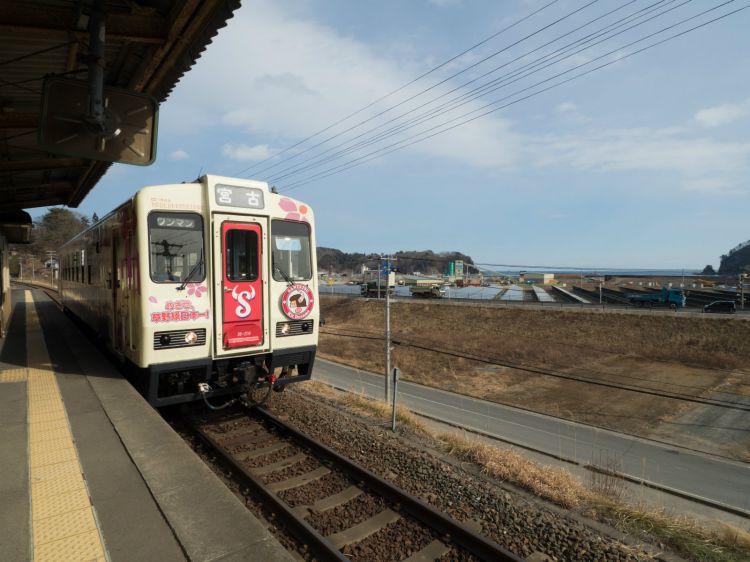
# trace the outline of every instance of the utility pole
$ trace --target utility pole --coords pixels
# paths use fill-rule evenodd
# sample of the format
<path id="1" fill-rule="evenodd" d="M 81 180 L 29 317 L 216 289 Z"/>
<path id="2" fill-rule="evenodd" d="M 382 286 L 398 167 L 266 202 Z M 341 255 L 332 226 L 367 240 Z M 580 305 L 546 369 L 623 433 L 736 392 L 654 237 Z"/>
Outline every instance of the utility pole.
<path id="1" fill-rule="evenodd" d="M 378 266 L 378 271 L 377 292 L 377 299 L 381 298 L 381 268 L 379 263 Z M 380 259 L 383 260 L 382 256 Z"/>
<path id="2" fill-rule="evenodd" d="M 393 382 L 393 388 L 392 411 L 392 431 L 395 432 L 396 430 L 396 423 L 397 401 L 397 385 L 400 375 L 400 370 L 394 367 L 392 376 Z"/>
<path id="3" fill-rule="evenodd" d="M 600 280 L 599 287 L 599 304 L 602 305 L 602 283 Z"/>
<path id="4" fill-rule="evenodd" d="M 745 273 L 743 273 L 739 275 L 740 300 L 740 305 L 741 310 L 744 310 L 745 306 L 744 285 L 743 279 L 747 278 L 749 274 Z"/>
<path id="5" fill-rule="evenodd" d="M 383 263 L 382 268 L 386 278 L 385 297 L 385 402 L 389 404 L 391 395 L 390 389 L 391 369 L 391 337 L 390 314 L 390 277 L 392 266 L 392 258 L 388 256 L 380 258 Z M 379 266 L 379 276 L 381 268 Z"/>

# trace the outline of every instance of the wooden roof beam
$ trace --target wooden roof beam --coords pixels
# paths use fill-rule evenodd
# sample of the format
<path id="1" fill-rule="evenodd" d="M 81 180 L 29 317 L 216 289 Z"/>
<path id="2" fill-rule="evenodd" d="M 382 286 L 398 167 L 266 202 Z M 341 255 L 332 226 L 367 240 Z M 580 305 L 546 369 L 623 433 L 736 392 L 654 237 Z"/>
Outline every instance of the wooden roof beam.
<path id="1" fill-rule="evenodd" d="M 21 208 L 32 208 L 55 205 L 66 203 L 63 198 L 59 196 L 57 197 L 48 197 L 44 199 L 18 200 L 6 201 L 6 200 L 0 202 L 0 211 L 13 210 Z"/>
<path id="2" fill-rule="evenodd" d="M 87 167 L 90 161 L 85 159 L 75 158 L 49 158 L 47 159 L 18 160 L 0 161 L 0 173 L 34 171 L 63 168 L 82 168 Z"/>
<path id="3" fill-rule="evenodd" d="M 8 2 L 4 0 L 4 5 L 0 13 L 0 33 L 8 34 L 41 35 L 53 39 L 68 40 L 72 35 L 87 38 L 89 33 L 84 29 L 76 29 L 75 10 L 69 8 L 46 6 L 42 9 L 30 3 L 22 2 Z M 145 15 L 116 13 L 107 15 L 107 38 L 114 40 L 127 40 L 144 43 L 162 44 L 165 40 L 167 25 L 166 18 L 156 13 Z"/>
<path id="4" fill-rule="evenodd" d="M 38 113 L 32 112 L 0 112 L 0 129 L 31 128 L 37 128 L 39 125 L 40 117 Z"/>

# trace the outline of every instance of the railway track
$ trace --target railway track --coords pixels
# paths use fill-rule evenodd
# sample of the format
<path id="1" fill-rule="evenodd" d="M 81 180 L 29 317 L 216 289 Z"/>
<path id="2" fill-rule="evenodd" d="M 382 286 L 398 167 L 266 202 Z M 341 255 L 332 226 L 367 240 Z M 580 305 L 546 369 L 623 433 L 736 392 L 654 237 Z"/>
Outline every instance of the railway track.
<path id="1" fill-rule="evenodd" d="M 416 562 L 431 560 L 467 560 L 522 561 L 519 557 L 465 525 L 456 521 L 418 498 L 394 486 L 389 482 L 294 428 L 261 407 L 236 411 L 221 417 L 201 421 L 194 418 L 187 420 L 187 425 L 240 484 L 267 507 L 318 560 L 350 560 L 354 559 L 405 560 Z"/>

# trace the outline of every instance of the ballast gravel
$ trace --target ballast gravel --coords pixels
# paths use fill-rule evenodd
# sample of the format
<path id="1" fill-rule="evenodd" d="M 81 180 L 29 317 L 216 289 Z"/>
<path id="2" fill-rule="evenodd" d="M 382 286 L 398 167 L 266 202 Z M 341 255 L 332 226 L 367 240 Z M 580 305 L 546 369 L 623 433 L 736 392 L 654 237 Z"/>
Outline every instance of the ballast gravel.
<path id="1" fill-rule="evenodd" d="M 302 388 L 288 391 L 276 397 L 266 405 L 268 410 L 304 432 L 462 522 L 481 529 L 485 535 L 521 557 L 544 555 L 549 561 L 601 561 L 624 562 L 653 559 L 653 555 L 604 535 L 588 527 L 576 518 L 562 514 L 520 494 L 512 493 L 455 466 L 394 436 L 383 424 L 351 414 L 339 408 L 324 403 L 319 396 L 306 395 Z M 319 523 L 335 516 L 329 511 L 325 516 L 311 519 Z M 443 559 L 455 560 L 456 552 L 451 552 Z"/>

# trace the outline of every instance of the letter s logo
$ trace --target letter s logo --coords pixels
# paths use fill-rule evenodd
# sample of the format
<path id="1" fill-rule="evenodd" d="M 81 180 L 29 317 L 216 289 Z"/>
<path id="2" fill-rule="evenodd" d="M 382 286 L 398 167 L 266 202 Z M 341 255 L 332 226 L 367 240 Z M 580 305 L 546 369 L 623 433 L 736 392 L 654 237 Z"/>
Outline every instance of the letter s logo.
<path id="1" fill-rule="evenodd" d="M 235 286 L 232 291 L 232 297 L 239 303 L 235 310 L 238 317 L 245 318 L 249 316 L 252 310 L 249 302 L 255 298 L 255 290 L 251 285 L 248 290 L 237 292 L 237 286 Z"/>

